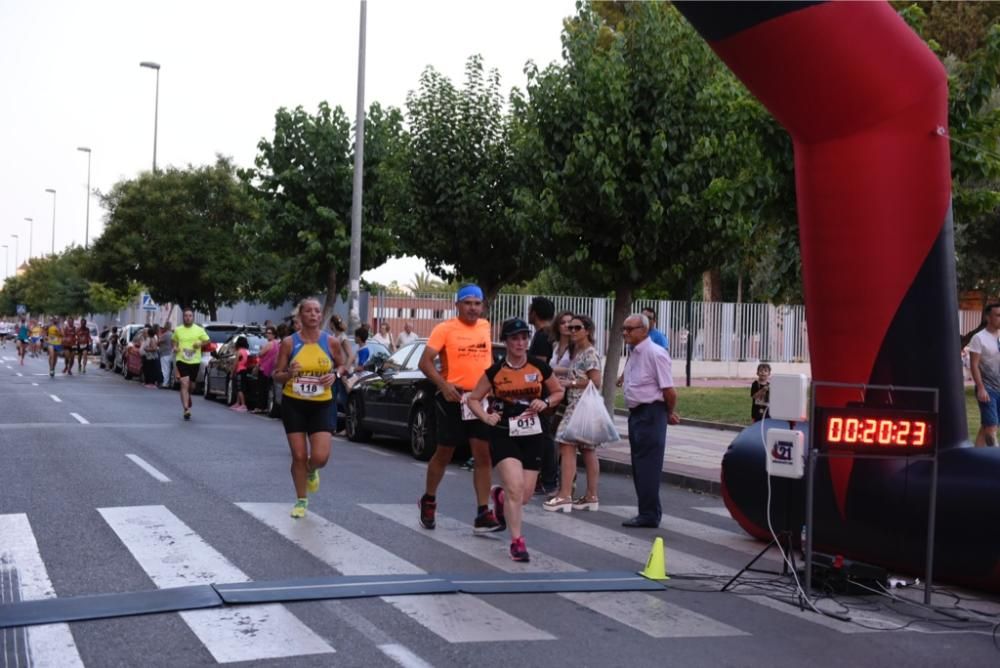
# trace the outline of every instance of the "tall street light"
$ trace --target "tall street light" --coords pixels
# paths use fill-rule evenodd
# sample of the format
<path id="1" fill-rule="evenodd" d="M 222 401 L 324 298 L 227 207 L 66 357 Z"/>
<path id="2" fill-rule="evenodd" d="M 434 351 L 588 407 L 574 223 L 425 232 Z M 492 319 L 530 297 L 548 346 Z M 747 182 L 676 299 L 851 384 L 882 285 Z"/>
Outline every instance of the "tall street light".
<path id="1" fill-rule="evenodd" d="M 91 194 L 90 180 L 91 176 L 91 149 L 87 147 L 78 147 L 77 151 L 85 152 L 88 157 L 88 169 L 87 186 L 86 209 L 85 236 L 85 249 L 89 248 L 89 213 Z"/>
<path id="2" fill-rule="evenodd" d="M 19 236 L 16 234 L 9 235 L 15 240 L 15 276 L 19 265 Z"/>
<path id="3" fill-rule="evenodd" d="M 55 253 L 55 238 L 56 216 L 56 196 L 57 194 L 55 189 L 48 188 L 44 191 L 52 194 L 53 198 L 52 230 L 52 234 L 51 251 L 54 256 Z"/>
<path id="4" fill-rule="evenodd" d="M 157 154 L 158 111 L 158 100 L 159 78 L 160 64 L 149 61 L 144 61 L 140 63 L 140 67 L 152 69 L 156 71 L 156 90 L 154 116 L 154 136 L 153 159 L 153 172 L 156 173 L 157 167 L 157 162 L 156 158 Z"/>
<path id="5" fill-rule="evenodd" d="M 34 220 L 30 217 L 25 217 L 24 220 L 29 223 L 29 262 L 33 255 L 33 224 Z"/>

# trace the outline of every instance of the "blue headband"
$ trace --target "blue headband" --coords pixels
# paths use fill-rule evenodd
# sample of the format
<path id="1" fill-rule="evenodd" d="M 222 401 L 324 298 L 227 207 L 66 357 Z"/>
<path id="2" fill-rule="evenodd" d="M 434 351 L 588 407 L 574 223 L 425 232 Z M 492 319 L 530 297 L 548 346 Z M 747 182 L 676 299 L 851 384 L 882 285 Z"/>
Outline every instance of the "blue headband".
<path id="1" fill-rule="evenodd" d="M 476 285 L 466 285 L 459 289 L 456 298 L 456 302 L 459 302 L 471 297 L 477 298 L 482 301 L 483 297 L 483 291 Z"/>

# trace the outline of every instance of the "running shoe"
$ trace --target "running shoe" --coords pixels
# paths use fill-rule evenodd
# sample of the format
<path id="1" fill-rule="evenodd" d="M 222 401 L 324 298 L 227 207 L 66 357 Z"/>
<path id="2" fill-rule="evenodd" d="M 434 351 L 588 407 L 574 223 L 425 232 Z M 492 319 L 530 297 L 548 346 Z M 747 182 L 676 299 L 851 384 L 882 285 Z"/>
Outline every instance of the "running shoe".
<path id="1" fill-rule="evenodd" d="M 498 485 L 494 485 L 491 489 L 490 496 L 493 501 L 495 517 L 500 527 L 497 531 L 502 531 L 506 530 L 506 525 L 504 511 L 504 489 Z"/>
<path id="2" fill-rule="evenodd" d="M 308 493 L 313 494 L 318 493 L 320 486 L 320 479 L 318 469 L 314 469 L 307 475 L 307 489 Z"/>
<path id="3" fill-rule="evenodd" d="M 493 511 L 488 509 L 481 513 L 475 518 L 474 527 L 474 533 L 480 534 L 500 531 L 504 529 L 497 520 Z"/>
<path id="4" fill-rule="evenodd" d="M 530 557 L 526 547 L 524 536 L 512 540 L 510 547 L 510 556 L 512 560 L 519 562 L 530 562 Z"/>
<path id="5" fill-rule="evenodd" d="M 435 528 L 436 501 L 428 498 L 426 494 L 419 500 L 418 505 L 420 509 L 420 523 L 425 529 L 432 530 Z"/>
<path id="6" fill-rule="evenodd" d="M 290 514 L 292 518 L 299 519 L 305 517 L 307 509 L 308 503 L 308 499 L 298 499 L 295 504 Z"/>
<path id="7" fill-rule="evenodd" d="M 55 374 L 55 372 L 54 370 L 50 370 L 50 378 L 54 378 Z"/>
<path id="8" fill-rule="evenodd" d="M 191 411 L 189 410 L 184 410 L 183 415 L 183 419 L 186 420 L 190 420 L 191 418 Z"/>

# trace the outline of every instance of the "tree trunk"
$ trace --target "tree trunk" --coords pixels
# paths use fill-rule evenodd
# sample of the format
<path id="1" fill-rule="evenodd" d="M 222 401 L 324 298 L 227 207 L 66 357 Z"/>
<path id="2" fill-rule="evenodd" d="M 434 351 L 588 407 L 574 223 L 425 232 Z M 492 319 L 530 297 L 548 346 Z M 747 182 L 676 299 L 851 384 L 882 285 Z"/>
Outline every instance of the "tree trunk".
<path id="1" fill-rule="evenodd" d="M 214 300 L 209 302 L 208 306 L 209 310 L 209 315 L 210 321 L 217 321 L 217 306 Z"/>
<path id="2" fill-rule="evenodd" d="M 716 267 L 711 269 L 704 271 L 702 275 L 703 293 L 703 301 L 708 302 L 717 302 L 722 301 L 721 268 Z"/>
<path id="3" fill-rule="evenodd" d="M 323 305 L 321 326 L 325 328 L 334 309 L 338 295 L 338 284 L 336 270 L 332 268 L 328 270 L 328 273 L 325 300 Z"/>
<path id="4" fill-rule="evenodd" d="M 632 307 L 633 286 L 619 286 L 615 293 L 615 300 L 610 330 L 608 338 L 608 349 L 606 353 L 606 360 L 602 383 L 602 394 L 609 412 L 614 409 L 614 399 L 617 389 L 618 370 L 623 346 L 622 326 Z"/>

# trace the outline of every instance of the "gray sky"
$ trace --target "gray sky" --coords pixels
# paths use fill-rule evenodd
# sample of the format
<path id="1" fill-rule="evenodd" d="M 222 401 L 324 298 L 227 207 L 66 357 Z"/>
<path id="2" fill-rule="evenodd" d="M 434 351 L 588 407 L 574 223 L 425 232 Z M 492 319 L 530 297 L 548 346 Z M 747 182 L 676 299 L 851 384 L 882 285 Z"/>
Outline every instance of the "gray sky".
<path id="1" fill-rule="evenodd" d="M 138 67 L 141 60 L 161 63 L 157 166 L 211 163 L 216 153 L 232 156 L 239 166 L 252 165 L 259 139 L 273 137 L 273 115 L 277 108 L 299 106 L 313 112 L 321 99 L 355 114 L 359 9 L 358 0 L 289 0 L 281 3 L 256 0 L 176 0 L 166 3 L 113 0 L 0 0 L 0 244 L 9 244 L 10 274 L 14 272 L 16 243 L 20 262 L 28 257 L 30 225 L 22 219 L 34 217 L 32 250 L 35 257 L 52 250 L 53 197 L 45 189 L 56 189 L 55 250 L 84 243 L 87 155 L 76 147 L 91 147 L 91 188 L 103 190 L 152 166 L 155 71 Z M 369 0 L 367 14 L 366 103 L 401 106 L 425 66 L 431 65 L 461 83 L 465 59 L 476 52 L 501 73 L 503 88 L 524 87 L 523 66 L 528 59 L 543 65 L 560 58 L 561 19 L 574 13 L 574 0 L 445 1 Z M 402 262 L 365 277 L 387 283 L 394 278 L 405 284 L 423 265 L 418 261 Z M 105 212 L 92 197 L 90 215 L 90 239 L 100 236 Z"/>

